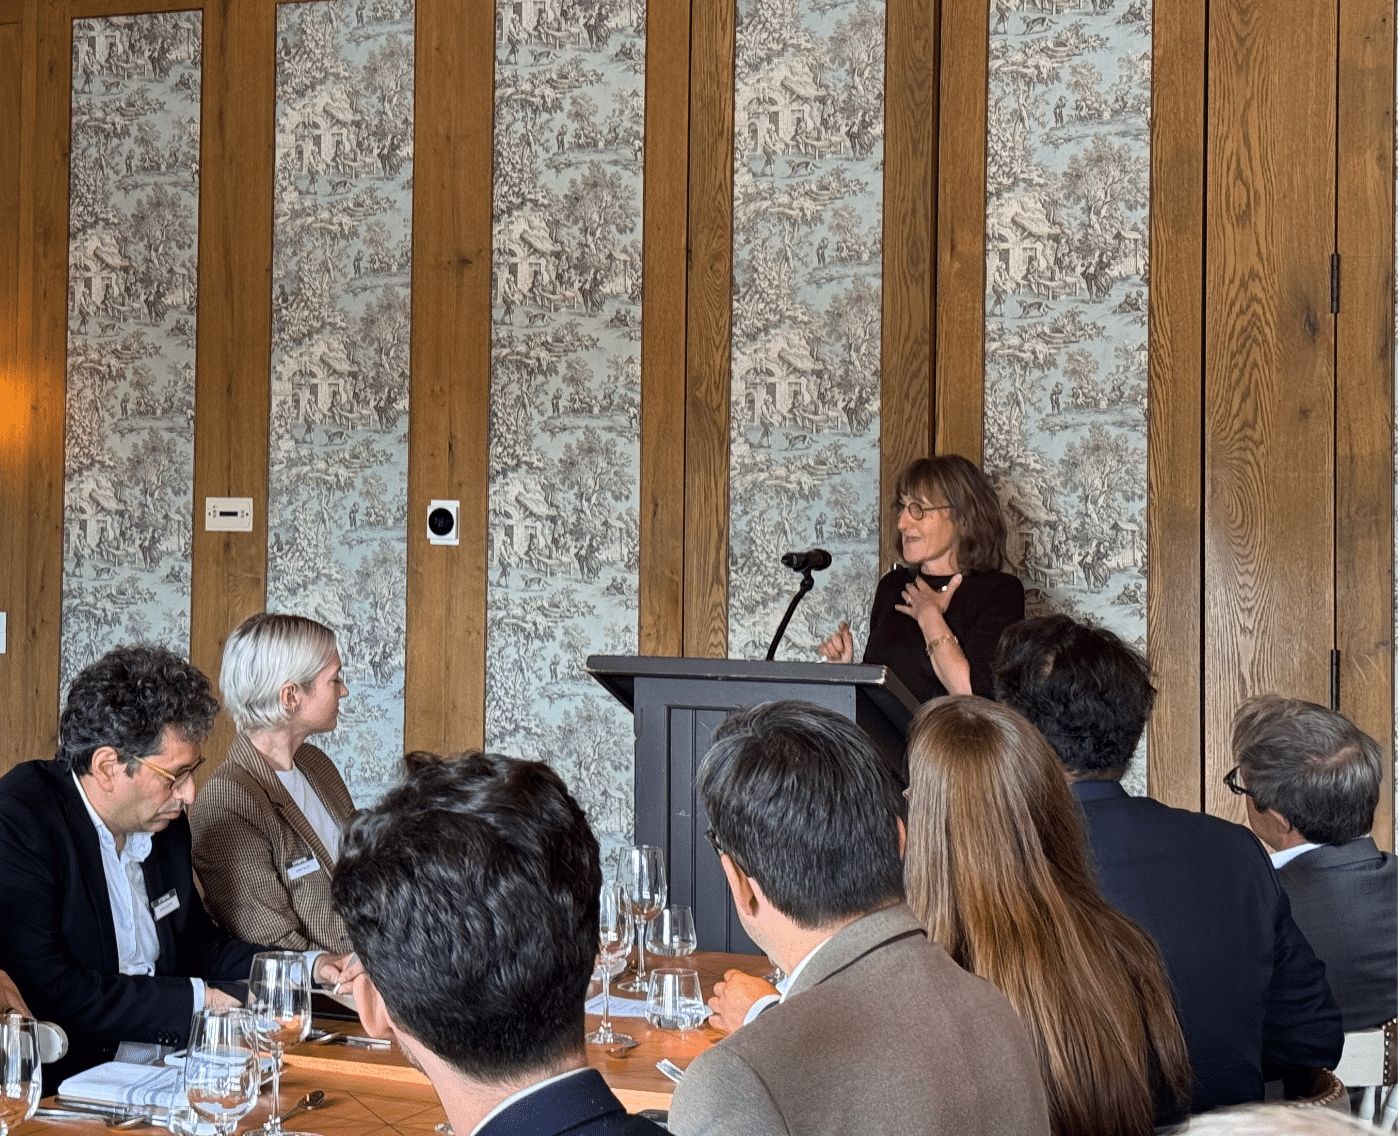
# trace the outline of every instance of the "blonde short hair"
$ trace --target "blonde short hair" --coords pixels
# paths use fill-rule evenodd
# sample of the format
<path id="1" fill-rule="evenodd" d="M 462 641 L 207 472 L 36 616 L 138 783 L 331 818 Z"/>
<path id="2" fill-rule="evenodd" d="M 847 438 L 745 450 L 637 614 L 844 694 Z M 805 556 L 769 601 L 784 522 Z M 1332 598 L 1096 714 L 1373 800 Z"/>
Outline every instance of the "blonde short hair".
<path id="1" fill-rule="evenodd" d="M 307 617 L 262 612 L 248 618 L 230 633 L 223 652 L 219 683 L 226 708 L 240 731 L 276 727 L 288 716 L 280 700 L 280 690 L 289 681 L 303 687 L 309 685 L 337 651 L 336 635 L 329 627 Z"/>

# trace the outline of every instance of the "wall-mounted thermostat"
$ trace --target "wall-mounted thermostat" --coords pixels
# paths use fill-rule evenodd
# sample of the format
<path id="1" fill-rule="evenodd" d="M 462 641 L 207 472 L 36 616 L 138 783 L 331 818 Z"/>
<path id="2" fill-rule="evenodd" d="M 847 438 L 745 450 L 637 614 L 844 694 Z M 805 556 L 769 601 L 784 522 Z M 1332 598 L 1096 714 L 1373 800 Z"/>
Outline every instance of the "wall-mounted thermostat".
<path id="1" fill-rule="evenodd" d="M 428 506 L 427 519 L 427 533 L 430 543 L 436 545 L 459 545 L 459 522 L 460 502 L 456 500 L 432 500 Z"/>
<path id="2" fill-rule="evenodd" d="M 252 531 L 252 497 L 207 497 L 205 507 L 205 531 Z"/>

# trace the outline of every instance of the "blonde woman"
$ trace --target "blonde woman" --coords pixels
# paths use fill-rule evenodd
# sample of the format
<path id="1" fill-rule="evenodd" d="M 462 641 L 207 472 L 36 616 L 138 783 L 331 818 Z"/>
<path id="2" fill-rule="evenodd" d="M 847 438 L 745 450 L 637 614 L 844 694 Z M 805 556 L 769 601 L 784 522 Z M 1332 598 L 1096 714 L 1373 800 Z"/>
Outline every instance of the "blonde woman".
<path id="1" fill-rule="evenodd" d="M 1150 1136 L 1155 1126 L 1182 1121 L 1189 1110 L 1191 1070 L 1168 979 L 1155 943 L 1146 932 L 1103 900 L 1089 871 L 1079 816 L 1059 762 L 1043 737 L 1018 713 L 980 697 L 939 698 L 922 708 L 910 729 L 906 881 L 909 903 L 935 940 L 962 966 L 1001 988 L 1026 1025 L 1039 1057 L 1048 1099 L 1052 1132 L 1060 1136 Z"/>
<path id="2" fill-rule="evenodd" d="M 320 948 L 337 954 L 352 949 L 332 901 L 329 878 L 340 851 L 340 831 L 354 808 L 348 789 L 328 756 L 306 739 L 336 728 L 340 700 L 347 694 L 334 632 L 316 621 L 293 615 L 261 613 L 244 621 L 229 635 L 223 655 L 219 687 L 238 732 L 223 762 L 202 788 L 191 811 L 195 863 L 211 914 L 243 939 L 293 949 Z"/>

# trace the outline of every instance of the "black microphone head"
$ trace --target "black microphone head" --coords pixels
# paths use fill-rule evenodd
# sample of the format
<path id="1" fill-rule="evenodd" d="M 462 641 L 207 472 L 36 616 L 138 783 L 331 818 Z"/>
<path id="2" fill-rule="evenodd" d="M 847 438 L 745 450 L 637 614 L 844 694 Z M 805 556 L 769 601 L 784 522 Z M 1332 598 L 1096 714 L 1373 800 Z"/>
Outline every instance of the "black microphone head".
<path id="1" fill-rule="evenodd" d="M 784 554 L 781 558 L 781 564 L 797 572 L 805 572 L 828 569 L 832 562 L 831 554 L 826 550 L 817 548 L 802 552 L 791 552 Z"/>

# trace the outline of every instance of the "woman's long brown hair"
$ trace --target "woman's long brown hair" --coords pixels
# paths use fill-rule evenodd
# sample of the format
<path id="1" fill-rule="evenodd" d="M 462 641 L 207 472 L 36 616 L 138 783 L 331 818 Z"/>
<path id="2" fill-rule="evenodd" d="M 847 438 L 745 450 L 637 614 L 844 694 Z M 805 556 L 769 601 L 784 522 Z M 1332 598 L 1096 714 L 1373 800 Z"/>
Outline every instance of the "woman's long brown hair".
<path id="1" fill-rule="evenodd" d="M 1189 1061 L 1161 956 L 1152 937 L 1102 899 L 1088 866 L 1081 823 L 1060 762 L 1038 731 L 1013 710 L 974 696 L 938 698 L 921 709 L 909 733 L 910 791 L 905 873 L 909 904 L 934 937 L 960 965 L 1001 988 L 1026 1025 L 1039 1057 L 1048 1098 L 1052 1131 L 1059 1136 L 1150 1136 L 1154 1126 L 1154 1086 L 1186 1111 L 1192 1081 Z"/>

